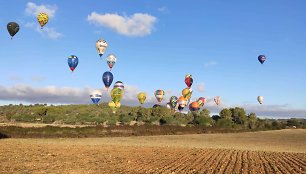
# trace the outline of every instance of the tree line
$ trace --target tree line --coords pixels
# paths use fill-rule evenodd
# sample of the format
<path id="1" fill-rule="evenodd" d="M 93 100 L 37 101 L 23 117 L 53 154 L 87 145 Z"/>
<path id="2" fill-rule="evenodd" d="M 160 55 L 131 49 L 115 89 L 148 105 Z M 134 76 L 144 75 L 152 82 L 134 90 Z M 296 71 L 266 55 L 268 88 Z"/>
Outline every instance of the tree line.
<path id="1" fill-rule="evenodd" d="M 261 119 L 257 117 L 255 113 L 251 113 L 247 114 L 244 108 L 237 107 L 233 108 L 225 108 L 220 111 L 219 115 L 210 116 L 210 111 L 205 108 L 200 111 L 190 112 L 186 114 L 170 111 L 167 107 L 146 108 L 139 106 L 132 107 L 128 106 L 122 106 L 114 115 L 105 102 L 98 105 L 73 105 L 47 106 L 46 104 L 24 105 L 12 105 L 0 106 L 0 122 L 32 122 L 45 123 L 68 124 L 87 124 L 96 125 L 105 124 L 109 125 L 122 124 L 131 124 L 131 122 L 138 124 L 172 125 L 191 126 L 215 127 L 221 129 L 257 129 L 262 130 L 290 128 L 306 128 L 306 123 L 305 119 L 296 119 L 294 118 L 285 120 L 267 119 Z"/>

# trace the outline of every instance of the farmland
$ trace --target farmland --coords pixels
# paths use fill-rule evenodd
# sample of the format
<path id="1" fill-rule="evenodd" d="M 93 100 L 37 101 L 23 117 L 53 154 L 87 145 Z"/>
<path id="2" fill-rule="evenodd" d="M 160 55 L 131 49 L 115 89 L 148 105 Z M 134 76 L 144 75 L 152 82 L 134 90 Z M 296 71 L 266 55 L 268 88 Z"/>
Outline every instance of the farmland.
<path id="1" fill-rule="evenodd" d="M 257 173 L 302 173 L 306 171 L 306 130 L 300 129 L 289 129 L 285 130 L 241 133 L 213 134 L 174 135 L 160 136 L 117 137 L 95 138 L 59 138 L 37 139 L 23 139 L 13 138 L 0 140 L 0 158 L 1 162 L 0 173 Z"/>

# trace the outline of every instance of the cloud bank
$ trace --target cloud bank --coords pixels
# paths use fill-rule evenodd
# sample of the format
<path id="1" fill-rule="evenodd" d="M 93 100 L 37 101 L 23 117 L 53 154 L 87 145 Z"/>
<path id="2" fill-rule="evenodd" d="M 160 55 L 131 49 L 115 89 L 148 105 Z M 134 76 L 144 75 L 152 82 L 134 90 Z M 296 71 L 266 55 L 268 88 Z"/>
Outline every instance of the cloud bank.
<path id="1" fill-rule="evenodd" d="M 95 89 L 88 87 L 81 88 L 49 86 L 43 87 L 33 87 L 29 85 L 25 85 L 3 86 L 0 85 L 0 100 L 5 101 L 12 101 L 23 102 L 36 103 L 59 104 L 87 104 L 92 103 L 88 95 Z M 213 100 L 213 97 L 206 97 L 205 108 L 209 109 L 214 115 L 214 113 L 218 114 L 223 108 L 230 107 L 243 107 L 247 113 L 253 112 L 257 114 L 257 116 L 271 118 L 289 118 L 293 117 L 298 118 L 306 118 L 306 109 L 298 109 L 290 108 L 289 105 L 232 105 L 227 105 L 222 102 L 220 106 L 216 106 Z M 121 100 L 122 105 L 134 106 L 138 106 L 139 104 L 137 97 L 137 93 L 141 92 L 136 86 L 125 85 L 124 94 L 122 101 Z M 147 94 L 147 98 L 144 107 L 152 107 L 156 102 L 155 96 Z M 107 102 L 111 101 L 110 94 L 110 88 L 109 91 L 103 90 L 101 102 Z M 163 106 L 169 99 L 170 95 L 165 97 L 163 101 Z M 192 98 L 192 101 L 196 101 L 197 98 Z M 186 112 L 189 107 L 186 107 Z"/>
<path id="2" fill-rule="evenodd" d="M 117 14 L 105 13 L 107 14 L 101 14 L 94 12 L 92 12 L 87 18 L 88 21 L 95 24 L 99 26 L 105 27 L 115 31 L 120 34 L 127 36 L 143 36 L 151 34 L 155 23 L 157 19 L 153 16 L 148 14 L 142 13 L 136 13 L 130 16 L 121 16 Z"/>

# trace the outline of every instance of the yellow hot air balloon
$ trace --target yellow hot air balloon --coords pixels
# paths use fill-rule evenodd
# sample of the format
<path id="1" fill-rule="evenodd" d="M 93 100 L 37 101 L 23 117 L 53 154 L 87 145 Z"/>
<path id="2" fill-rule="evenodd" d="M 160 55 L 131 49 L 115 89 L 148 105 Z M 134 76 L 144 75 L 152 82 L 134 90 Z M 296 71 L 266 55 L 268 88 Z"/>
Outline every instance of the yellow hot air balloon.
<path id="1" fill-rule="evenodd" d="M 146 99 L 146 93 L 142 92 L 137 95 L 137 96 L 140 103 L 143 104 Z"/>
<path id="2" fill-rule="evenodd" d="M 120 88 L 113 88 L 111 92 L 111 96 L 112 100 L 115 104 L 115 105 L 119 105 L 120 104 L 120 100 L 122 99 L 124 93 L 122 89 Z"/>
<path id="3" fill-rule="evenodd" d="M 192 89 L 190 88 L 186 88 L 182 90 L 182 96 L 188 100 L 191 98 L 192 93 Z"/>
<path id="4" fill-rule="evenodd" d="M 47 14 L 45 13 L 40 13 L 37 15 L 37 19 L 41 27 L 41 30 L 45 24 L 47 24 L 49 18 Z"/>
<path id="5" fill-rule="evenodd" d="M 119 103 L 116 104 L 112 101 L 111 100 L 108 104 L 108 105 L 114 114 L 115 112 L 116 114 L 117 109 L 120 108 L 121 104 Z"/>

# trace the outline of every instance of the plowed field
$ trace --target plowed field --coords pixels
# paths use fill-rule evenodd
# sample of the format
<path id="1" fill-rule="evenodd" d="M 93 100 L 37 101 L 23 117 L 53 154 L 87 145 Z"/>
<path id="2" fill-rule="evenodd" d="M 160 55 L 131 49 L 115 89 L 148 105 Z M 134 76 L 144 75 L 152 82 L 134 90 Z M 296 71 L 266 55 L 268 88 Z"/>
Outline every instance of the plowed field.
<path id="1" fill-rule="evenodd" d="M 291 173 L 306 173 L 306 130 L 283 130 L 281 131 L 273 131 L 250 133 L 195 135 L 162 136 L 146 137 L 128 137 L 106 138 L 56 139 L 8 139 L 0 140 L 0 173 Z M 267 138 L 271 139 L 271 143 L 267 143 Z M 288 139 L 288 142 L 281 141 Z M 295 136 L 296 141 L 292 140 Z"/>

